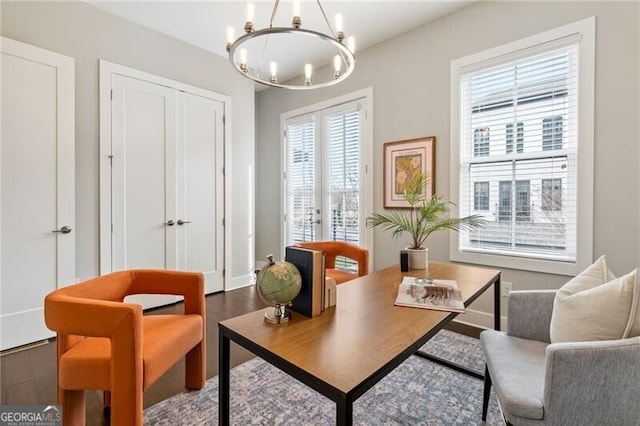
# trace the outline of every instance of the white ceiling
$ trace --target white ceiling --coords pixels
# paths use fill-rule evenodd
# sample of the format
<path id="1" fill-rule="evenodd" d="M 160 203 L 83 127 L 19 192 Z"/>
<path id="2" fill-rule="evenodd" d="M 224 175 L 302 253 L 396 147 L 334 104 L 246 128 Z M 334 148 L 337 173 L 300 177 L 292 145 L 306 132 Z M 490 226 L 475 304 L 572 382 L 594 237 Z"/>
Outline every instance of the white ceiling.
<path id="1" fill-rule="evenodd" d="M 226 26 L 233 26 L 238 37 L 246 19 L 246 1 L 241 0 L 229 1 L 100 1 L 86 0 L 91 4 L 104 10 L 151 29 L 158 31 L 226 58 Z M 338 12 L 343 15 L 345 36 L 353 35 L 356 39 L 356 53 L 361 50 L 464 7 L 478 0 L 410 1 L 358 1 L 326 0 L 321 3 L 332 25 L 334 17 Z M 302 0 L 301 13 L 303 28 L 318 30 L 324 32 L 328 30 L 316 1 Z M 256 7 L 254 23 L 256 29 L 268 26 L 273 7 L 273 1 L 254 0 Z M 274 22 L 274 26 L 290 26 L 291 14 L 291 0 L 281 0 Z M 283 79 L 301 74 L 298 70 L 286 70 L 281 64 L 278 73 Z"/>

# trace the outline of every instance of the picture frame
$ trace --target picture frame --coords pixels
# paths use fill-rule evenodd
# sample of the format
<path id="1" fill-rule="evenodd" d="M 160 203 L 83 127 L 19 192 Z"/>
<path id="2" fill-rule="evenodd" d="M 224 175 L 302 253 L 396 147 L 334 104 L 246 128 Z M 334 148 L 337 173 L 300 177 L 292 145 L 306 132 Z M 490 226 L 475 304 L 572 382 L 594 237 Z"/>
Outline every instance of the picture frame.
<path id="1" fill-rule="evenodd" d="M 384 143 L 384 208 L 410 208 L 409 204 L 404 199 L 405 184 L 410 181 L 420 172 L 429 178 L 427 192 L 429 197 L 433 195 L 435 191 L 435 136 L 425 137 Z"/>

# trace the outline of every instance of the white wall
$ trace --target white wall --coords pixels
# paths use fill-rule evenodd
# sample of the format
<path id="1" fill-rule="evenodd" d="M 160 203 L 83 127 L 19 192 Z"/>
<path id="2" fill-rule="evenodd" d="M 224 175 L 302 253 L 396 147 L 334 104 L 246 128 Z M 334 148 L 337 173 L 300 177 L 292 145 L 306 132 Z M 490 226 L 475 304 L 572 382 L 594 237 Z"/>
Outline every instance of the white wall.
<path id="1" fill-rule="evenodd" d="M 270 89 L 258 94 L 256 100 L 257 207 L 256 224 L 256 257 L 259 261 L 269 253 L 279 254 L 281 220 L 279 216 L 280 206 L 279 164 L 280 160 L 279 115 L 284 112 L 366 87 L 374 87 L 374 208 L 381 211 L 383 202 L 382 176 L 383 142 L 436 135 L 436 191 L 446 196 L 449 192 L 450 61 L 461 57 L 592 16 L 596 16 L 596 76 L 594 258 L 605 253 L 615 274 L 624 274 L 640 262 L 638 238 L 640 234 L 639 176 L 638 167 L 640 130 L 637 124 L 640 114 L 640 61 L 639 2 L 556 2 L 540 1 L 528 2 L 482 1 L 357 54 L 357 62 L 355 74 L 339 86 L 303 93 Z M 533 288 L 558 288 L 568 277 L 507 269 L 503 271 L 502 280 L 512 282 L 515 290 Z M 398 261 L 398 249 L 406 244 L 376 230 L 374 268 L 379 269 Z M 484 313 L 493 311 L 491 297 L 488 293 L 471 306 L 477 313 L 467 314 L 466 319 L 477 324 L 490 325 L 490 318 Z M 429 239 L 430 259 L 448 261 L 448 235 L 440 232 Z"/>
<path id="2" fill-rule="evenodd" d="M 254 177 L 252 171 L 254 164 L 254 85 L 236 73 L 223 58 L 107 13 L 83 2 L 23 2 L 1 1 L 1 32 L 4 36 L 70 56 L 76 59 L 76 219 L 77 277 L 82 280 L 99 274 L 98 146 L 99 125 L 98 118 L 98 60 L 102 59 L 230 96 L 232 101 L 231 151 L 225 153 L 227 160 L 226 180 L 233 190 L 227 210 L 227 226 L 231 226 L 230 256 L 227 262 L 227 284 L 236 285 L 249 284 L 253 265 L 253 211 Z"/>

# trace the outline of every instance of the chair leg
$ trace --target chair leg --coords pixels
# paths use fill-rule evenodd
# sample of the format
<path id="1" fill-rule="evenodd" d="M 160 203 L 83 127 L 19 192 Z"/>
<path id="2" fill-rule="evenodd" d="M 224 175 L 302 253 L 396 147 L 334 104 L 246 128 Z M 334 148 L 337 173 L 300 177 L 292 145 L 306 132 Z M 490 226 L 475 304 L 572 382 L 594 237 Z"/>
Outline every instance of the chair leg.
<path id="1" fill-rule="evenodd" d="M 63 416 L 63 425 L 85 425 L 85 390 L 61 390 L 59 396 L 61 400 L 59 401 L 62 406 Z"/>
<path id="2" fill-rule="evenodd" d="M 204 341 L 197 345 L 186 354 L 185 361 L 185 387 L 188 389 L 202 389 L 206 380 L 206 346 Z"/>
<path id="3" fill-rule="evenodd" d="M 110 422 L 111 412 L 111 392 L 109 391 L 103 391 L 103 415 L 107 424 L 111 423 Z"/>
<path id="4" fill-rule="evenodd" d="M 491 380 L 488 368 L 485 364 L 484 385 L 483 394 L 482 421 L 486 422 L 491 386 Z"/>

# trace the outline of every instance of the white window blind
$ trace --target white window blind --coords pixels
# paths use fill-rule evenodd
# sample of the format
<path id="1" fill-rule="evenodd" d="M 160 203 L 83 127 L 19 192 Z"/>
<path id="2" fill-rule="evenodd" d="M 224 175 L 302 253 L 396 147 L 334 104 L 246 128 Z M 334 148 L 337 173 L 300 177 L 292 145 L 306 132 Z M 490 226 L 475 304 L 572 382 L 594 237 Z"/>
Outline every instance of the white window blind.
<path id="1" fill-rule="evenodd" d="M 325 115 L 325 139 L 327 146 L 328 185 L 325 186 L 325 195 L 328 200 L 327 204 L 330 208 L 328 238 L 332 240 L 347 241 L 358 245 L 360 232 L 359 207 L 360 177 L 360 113 L 356 108 L 331 114 Z"/>
<path id="2" fill-rule="evenodd" d="M 503 57 L 501 63 L 475 69 L 460 74 L 460 149 L 459 206 L 461 215 L 482 214 L 488 222 L 484 228 L 463 232 L 459 239 L 459 250 L 527 257 L 572 262 L 576 261 L 577 243 L 577 164 L 576 159 L 578 144 L 578 40 L 568 44 L 545 49 L 538 48 L 528 56 L 519 52 L 511 58 Z M 484 209 L 486 201 L 478 202 L 478 187 L 488 185 L 489 210 Z"/>
<path id="3" fill-rule="evenodd" d="M 286 198 L 287 202 L 286 211 L 286 219 L 288 223 L 288 240 L 292 243 L 315 240 L 316 192 L 316 125 L 314 116 L 308 116 L 301 120 L 297 120 L 287 123 L 286 128 L 287 145 L 286 166 Z"/>

